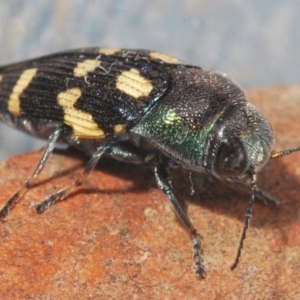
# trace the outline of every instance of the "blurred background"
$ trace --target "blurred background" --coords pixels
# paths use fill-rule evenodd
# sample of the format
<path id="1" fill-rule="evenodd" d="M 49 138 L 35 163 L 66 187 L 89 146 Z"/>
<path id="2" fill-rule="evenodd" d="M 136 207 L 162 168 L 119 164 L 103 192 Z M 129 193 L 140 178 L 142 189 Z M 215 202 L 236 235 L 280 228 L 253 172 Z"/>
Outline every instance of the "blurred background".
<path id="1" fill-rule="evenodd" d="M 0 64 L 2 65 L 67 49 L 94 46 L 102 46 L 150 49 L 164 52 L 190 63 L 221 71 L 226 73 L 245 88 L 262 87 L 300 82 L 300 0 L 251 0 L 154 0 L 150 1 L 124 0 L 0 0 Z M 44 143 L 1 124 L 0 129 L 0 160 L 16 154 L 41 148 Z"/>

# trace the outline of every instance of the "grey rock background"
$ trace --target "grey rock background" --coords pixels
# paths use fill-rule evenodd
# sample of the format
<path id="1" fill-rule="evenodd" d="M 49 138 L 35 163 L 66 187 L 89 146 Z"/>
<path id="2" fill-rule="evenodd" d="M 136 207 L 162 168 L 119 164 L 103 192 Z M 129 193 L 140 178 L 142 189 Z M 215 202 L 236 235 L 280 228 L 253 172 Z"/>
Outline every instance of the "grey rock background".
<path id="1" fill-rule="evenodd" d="M 91 46 L 120 46 L 126 48 L 139 48 L 152 49 L 168 53 L 190 63 L 225 72 L 244 87 L 261 87 L 280 84 L 292 84 L 300 81 L 300 0 L 251 0 L 155 0 L 149 1 L 135 0 L 0 0 L 0 65 L 67 49 Z M 0 159 L 41 147 L 43 143 L 2 125 L 0 129 Z"/>

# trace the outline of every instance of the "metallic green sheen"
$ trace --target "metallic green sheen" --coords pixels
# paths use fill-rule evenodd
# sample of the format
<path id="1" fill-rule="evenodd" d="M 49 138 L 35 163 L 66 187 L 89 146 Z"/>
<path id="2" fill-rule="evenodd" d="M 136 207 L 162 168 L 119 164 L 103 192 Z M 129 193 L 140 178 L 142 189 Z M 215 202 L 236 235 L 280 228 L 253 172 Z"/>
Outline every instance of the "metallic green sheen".
<path id="1" fill-rule="evenodd" d="M 206 152 L 207 148 L 207 138 L 222 114 L 222 112 L 215 116 L 210 122 L 200 129 L 192 127 L 182 118 L 175 113 L 173 109 L 163 103 L 158 103 L 150 109 L 132 129 L 131 131 L 145 138 L 152 143 L 154 147 L 159 149 L 169 157 L 178 162 L 184 167 L 193 170 L 200 171 L 203 166 L 203 156 Z"/>

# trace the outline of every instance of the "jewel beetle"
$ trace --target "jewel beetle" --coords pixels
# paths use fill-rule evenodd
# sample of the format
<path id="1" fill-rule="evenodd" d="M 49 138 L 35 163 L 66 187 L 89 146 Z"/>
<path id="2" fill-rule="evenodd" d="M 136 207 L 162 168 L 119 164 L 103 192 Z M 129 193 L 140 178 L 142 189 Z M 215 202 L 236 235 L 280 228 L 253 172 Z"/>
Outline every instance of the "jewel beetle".
<path id="1" fill-rule="evenodd" d="M 32 187 L 54 148 L 56 142 L 65 142 L 91 156 L 82 174 L 73 184 L 48 197 L 36 207 L 38 212 L 42 212 L 55 202 L 63 199 L 72 191 L 84 182 L 101 157 L 105 153 L 116 159 L 132 163 L 140 163 L 153 162 L 157 185 L 169 199 L 177 215 L 187 229 L 191 236 L 196 273 L 201 277 L 205 276 L 198 233 L 190 218 L 185 212 L 173 192 L 172 183 L 168 169 L 175 166 L 198 172 L 210 173 L 221 180 L 240 183 L 250 182 L 251 193 L 246 215 L 245 224 L 233 269 L 237 266 L 250 220 L 255 194 L 262 194 L 271 201 L 272 198 L 263 194 L 257 186 L 256 173 L 272 158 L 284 156 L 300 149 L 296 148 L 271 154 L 274 144 L 273 132 L 269 123 L 259 110 L 248 102 L 242 89 L 225 75 L 196 66 L 186 64 L 177 59 L 162 53 L 154 51 L 113 48 L 83 48 L 54 54 L 18 63 L 0 67 L 0 120 L 5 123 L 32 135 L 49 140 L 33 173 L 24 184 L 6 203 L 0 211 L 0 218 L 4 221 L 16 202 Z"/>

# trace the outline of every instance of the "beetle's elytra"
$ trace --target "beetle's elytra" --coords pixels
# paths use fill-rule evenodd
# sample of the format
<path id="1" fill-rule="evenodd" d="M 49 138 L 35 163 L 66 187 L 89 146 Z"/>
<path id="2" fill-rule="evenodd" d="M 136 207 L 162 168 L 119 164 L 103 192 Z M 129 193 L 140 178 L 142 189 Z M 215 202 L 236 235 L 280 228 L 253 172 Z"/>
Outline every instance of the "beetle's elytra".
<path id="1" fill-rule="evenodd" d="M 128 50 L 116 48 L 86 48 L 59 53 L 6 66 L 0 68 L 0 119 L 6 123 L 35 136 L 45 138 L 48 142 L 35 170 L 23 186 L 6 203 L 0 211 L 0 218 L 5 219 L 13 206 L 30 188 L 43 168 L 57 141 L 65 142 L 91 155 L 82 175 L 74 184 L 50 196 L 37 206 L 37 211 L 42 212 L 55 202 L 64 198 L 77 186 L 81 185 L 104 153 L 123 161 L 137 163 L 153 162 L 155 176 L 158 186 L 170 199 L 175 211 L 190 233 L 192 239 L 196 273 L 204 278 L 205 272 L 202 264 L 200 244 L 197 231 L 177 200 L 173 192 L 168 167 L 176 165 L 197 172 L 208 172 L 221 179 L 233 182 L 250 182 L 252 190 L 248 207 L 245 224 L 236 260 L 232 268 L 237 266 L 251 215 L 251 209 L 255 194 L 259 192 L 256 182 L 256 174 L 271 158 L 284 156 L 300 149 L 300 148 L 283 151 L 271 155 L 274 143 L 273 133 L 269 123 L 259 110 L 248 102 L 242 90 L 226 76 L 195 66 L 185 64 L 177 59 L 158 52 L 142 50 Z"/>

